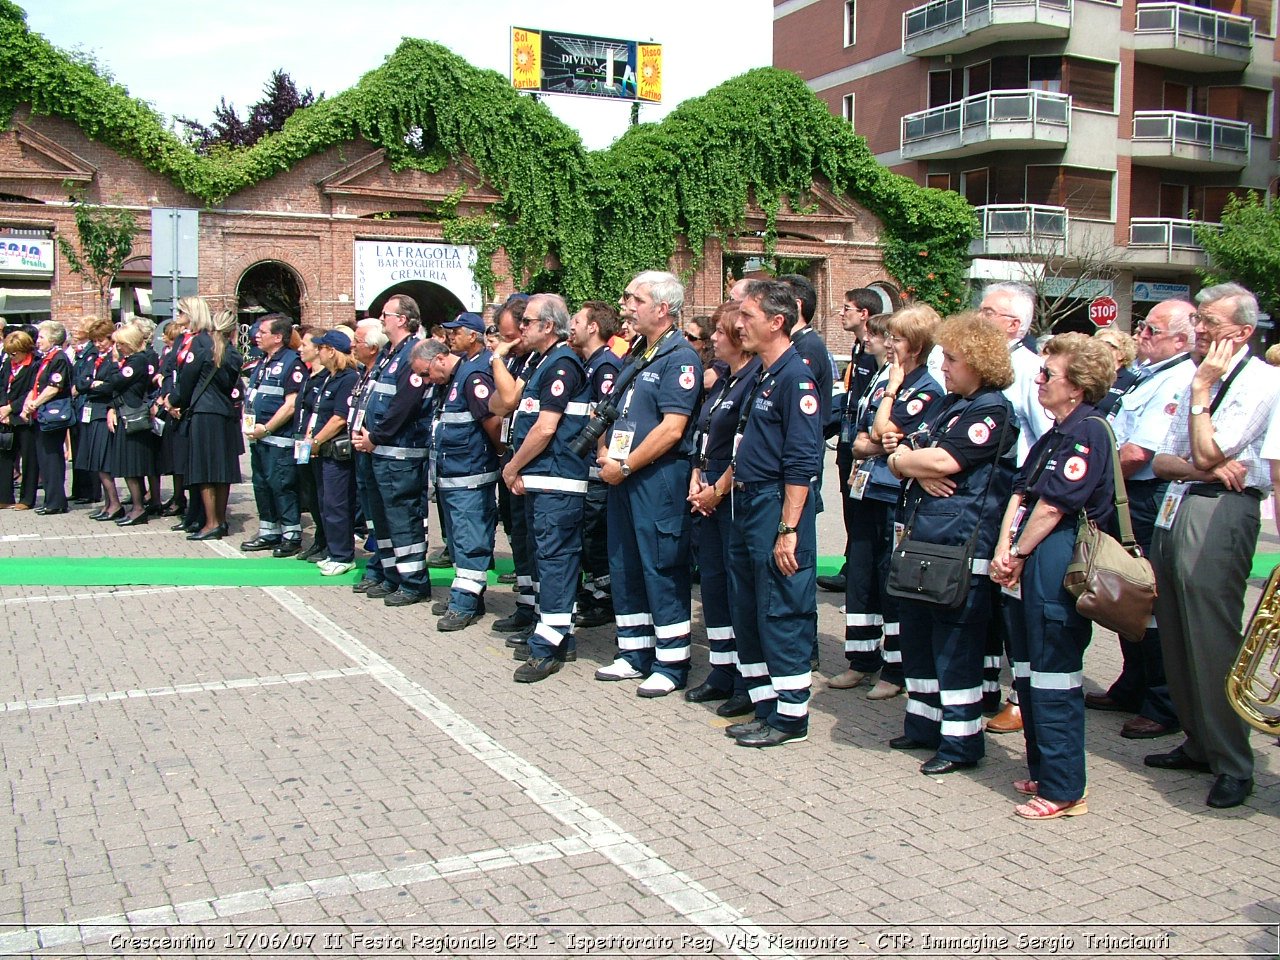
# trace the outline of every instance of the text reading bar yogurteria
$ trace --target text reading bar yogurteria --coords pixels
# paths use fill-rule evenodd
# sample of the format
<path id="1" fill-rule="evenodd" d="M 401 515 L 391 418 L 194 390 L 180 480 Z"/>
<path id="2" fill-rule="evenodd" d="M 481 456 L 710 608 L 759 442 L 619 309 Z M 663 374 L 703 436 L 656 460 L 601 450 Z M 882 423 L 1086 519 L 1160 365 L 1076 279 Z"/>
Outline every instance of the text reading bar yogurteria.
<path id="1" fill-rule="evenodd" d="M 642 101 L 661 103 L 662 71 L 662 48 L 660 44 L 596 37 L 562 32 L 513 27 L 511 37 L 511 76 L 513 86 L 518 90 Z"/>

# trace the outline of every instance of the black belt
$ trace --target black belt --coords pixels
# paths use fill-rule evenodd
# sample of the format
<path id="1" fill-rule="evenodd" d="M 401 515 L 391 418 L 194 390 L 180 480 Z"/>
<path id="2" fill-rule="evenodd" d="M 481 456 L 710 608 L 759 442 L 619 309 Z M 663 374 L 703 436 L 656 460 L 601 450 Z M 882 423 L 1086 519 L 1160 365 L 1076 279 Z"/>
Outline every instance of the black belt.
<path id="1" fill-rule="evenodd" d="M 1244 495 L 1260 501 L 1266 498 L 1267 493 L 1256 488 L 1246 488 L 1242 491 L 1231 490 L 1221 484 L 1201 483 L 1191 483 L 1186 491 L 1186 495 L 1213 498 L 1218 498 L 1224 495 Z"/>
<path id="2" fill-rule="evenodd" d="M 758 492 L 764 490 L 775 490 L 784 485 L 783 480 L 775 480 L 751 482 L 746 482 L 735 480 L 733 483 L 733 489 L 738 492 L 749 493 Z"/>

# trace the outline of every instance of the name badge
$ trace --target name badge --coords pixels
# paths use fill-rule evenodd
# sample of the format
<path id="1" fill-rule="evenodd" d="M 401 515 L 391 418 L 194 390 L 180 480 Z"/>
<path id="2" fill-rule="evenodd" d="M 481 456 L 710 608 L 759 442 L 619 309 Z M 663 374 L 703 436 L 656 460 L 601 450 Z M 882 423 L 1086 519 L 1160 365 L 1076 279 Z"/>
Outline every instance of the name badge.
<path id="1" fill-rule="evenodd" d="M 871 474 L 869 469 L 864 468 L 858 470 L 851 479 L 849 494 L 849 498 L 859 501 L 863 500 L 866 488 L 869 482 Z"/>
<path id="2" fill-rule="evenodd" d="M 92 411 L 90 405 L 86 403 L 86 404 L 82 409 L 81 422 L 87 424 L 91 422 Z"/>
<path id="3" fill-rule="evenodd" d="M 1155 527 L 1171 531 L 1177 513 L 1186 491 L 1186 484 L 1182 482 L 1171 482 L 1168 487 L 1155 521 Z"/>
<path id="4" fill-rule="evenodd" d="M 608 452 L 608 458 L 619 462 L 625 461 L 628 457 L 633 445 L 636 429 L 635 421 L 625 420 L 620 420 L 615 423 L 610 440 Z"/>
<path id="5" fill-rule="evenodd" d="M 1000 586 L 1001 593 L 1015 599 L 1022 600 L 1021 581 L 1019 582 L 1013 586 L 1003 585 Z"/>
<path id="6" fill-rule="evenodd" d="M 844 420 L 841 424 L 839 443 L 846 445 L 851 445 L 856 437 L 856 432 L 855 425 L 852 421 Z"/>
<path id="7" fill-rule="evenodd" d="M 900 546 L 905 532 L 905 524 L 896 521 L 893 526 L 893 542 L 895 551 Z"/>
<path id="8" fill-rule="evenodd" d="M 250 435 L 256 427 L 256 415 L 251 412 L 245 412 L 242 419 L 242 432 L 246 435 Z"/>
<path id="9" fill-rule="evenodd" d="M 308 464 L 311 458 L 312 448 L 312 441 L 303 439 L 301 440 L 295 440 L 293 446 L 294 459 L 297 464 Z"/>

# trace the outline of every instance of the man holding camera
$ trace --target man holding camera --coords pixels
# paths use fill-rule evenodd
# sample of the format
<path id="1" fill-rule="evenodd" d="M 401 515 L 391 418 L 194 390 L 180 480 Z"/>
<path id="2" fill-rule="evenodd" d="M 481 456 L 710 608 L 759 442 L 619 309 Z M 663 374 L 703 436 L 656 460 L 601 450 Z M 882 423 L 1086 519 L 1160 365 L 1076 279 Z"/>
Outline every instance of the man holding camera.
<path id="1" fill-rule="evenodd" d="M 595 672 L 597 681 L 644 679 L 637 692 L 641 697 L 661 697 L 686 685 L 690 662 L 690 574 L 688 560 L 691 517 L 685 499 L 690 477 L 692 438 L 687 428 L 701 392 L 701 364 L 696 353 L 676 327 L 684 299 L 683 285 L 670 273 L 649 270 L 632 279 L 621 299 L 622 316 L 645 341 L 633 347 L 615 390 L 616 417 L 603 435 L 597 452 L 601 480 L 609 485 L 607 517 L 611 581 L 620 652 L 614 663 Z"/>

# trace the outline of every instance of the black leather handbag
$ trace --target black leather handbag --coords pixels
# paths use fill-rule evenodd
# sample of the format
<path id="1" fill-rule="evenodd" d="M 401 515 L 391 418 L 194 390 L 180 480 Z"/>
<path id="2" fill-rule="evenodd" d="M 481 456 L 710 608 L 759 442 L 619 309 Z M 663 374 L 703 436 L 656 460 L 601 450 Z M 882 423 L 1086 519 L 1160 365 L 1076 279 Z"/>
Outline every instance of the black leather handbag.
<path id="1" fill-rule="evenodd" d="M 140 434 L 152 431 L 152 420 L 149 408 L 145 406 L 135 406 L 121 405 L 118 409 L 119 418 L 127 434 Z"/>

